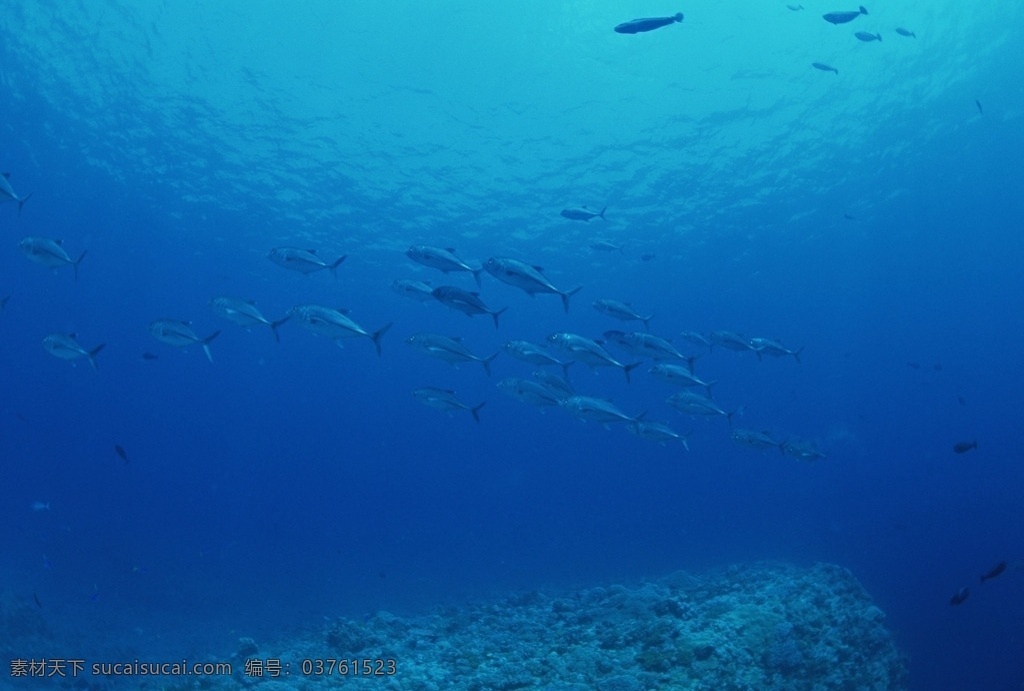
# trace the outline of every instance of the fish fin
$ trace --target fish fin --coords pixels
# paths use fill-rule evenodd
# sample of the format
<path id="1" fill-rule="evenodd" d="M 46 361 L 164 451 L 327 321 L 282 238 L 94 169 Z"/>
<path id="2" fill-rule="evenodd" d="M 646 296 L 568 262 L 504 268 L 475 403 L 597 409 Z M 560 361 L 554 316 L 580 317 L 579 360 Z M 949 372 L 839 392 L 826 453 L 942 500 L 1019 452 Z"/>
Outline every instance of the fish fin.
<path id="1" fill-rule="evenodd" d="M 480 361 L 486 372 L 489 377 L 491 373 L 490 363 L 498 356 L 501 351 L 499 350 L 490 356 Z"/>
<path id="2" fill-rule="evenodd" d="M 90 364 L 94 370 L 97 370 L 97 366 L 95 360 L 95 356 L 105 347 L 106 343 L 101 343 L 91 350 L 87 352 L 87 356 L 89 360 Z"/>
<path id="3" fill-rule="evenodd" d="M 684 17 L 683 13 L 679 12 L 673 16 L 673 19 L 677 22 L 682 22 Z"/>
<path id="4" fill-rule="evenodd" d="M 868 15 L 868 13 L 867 9 L 863 6 L 859 6 L 859 10 L 861 14 Z"/>
<path id="5" fill-rule="evenodd" d="M 485 401 L 470 409 L 470 411 L 475 421 L 478 423 L 480 422 L 478 411 L 486 405 L 486 401 Z"/>
<path id="6" fill-rule="evenodd" d="M 576 361 L 571 360 L 560 364 L 563 370 L 563 375 L 566 380 L 568 380 L 569 368 Z"/>
<path id="7" fill-rule="evenodd" d="M 499 326 L 499 319 L 500 315 L 506 311 L 508 308 L 507 306 L 495 312 L 492 312 L 491 315 L 494 321 L 495 326 L 496 330 Z"/>
<path id="8" fill-rule="evenodd" d="M 800 356 L 800 354 L 802 351 L 804 347 L 802 346 L 793 352 L 794 357 L 798 363 L 802 363 Z"/>
<path id="9" fill-rule="evenodd" d="M 651 314 L 645 318 L 641 317 L 641 322 L 644 324 L 645 330 L 649 331 L 650 330 L 649 323 L 652 318 L 653 320 L 654 314 Z"/>
<path id="10" fill-rule="evenodd" d="M 34 193 L 30 193 L 18 200 L 18 212 L 19 216 L 24 205 L 32 195 Z"/>
<path id="11" fill-rule="evenodd" d="M 204 352 L 211 363 L 213 362 L 212 354 L 209 347 L 210 342 L 211 342 L 220 334 L 220 330 L 217 330 L 205 338 L 201 340 L 201 342 Z"/>
<path id="12" fill-rule="evenodd" d="M 604 220 L 606 220 L 605 216 L 605 212 L 607 208 L 607 206 L 606 206 L 602 208 L 602 209 L 597 215 Z M 681 21 L 682 14 L 681 16 L 681 14 L 677 16 L 679 16 Z"/>
<path id="13" fill-rule="evenodd" d="M 623 366 L 623 370 L 628 384 L 631 382 L 630 377 L 630 372 L 634 369 L 642 364 L 640 360 L 631 364 Z"/>
<path id="14" fill-rule="evenodd" d="M 478 287 L 482 287 L 482 284 L 480 276 L 484 269 L 481 267 L 475 270 L 471 270 L 472 274 Z"/>
<path id="15" fill-rule="evenodd" d="M 337 277 L 336 271 L 337 267 L 341 265 L 346 259 L 348 255 L 341 255 L 338 259 L 331 264 L 328 267 L 333 275 Z"/>
<path id="16" fill-rule="evenodd" d="M 581 290 L 583 286 L 579 286 L 574 289 L 565 293 L 560 293 L 563 303 L 565 313 L 569 313 L 569 298 L 574 295 Z"/>
<path id="17" fill-rule="evenodd" d="M 290 315 L 286 315 L 285 317 L 279 320 L 268 323 L 276 342 L 280 342 L 278 330 L 279 327 L 290 319 Z"/>
<path id="18" fill-rule="evenodd" d="M 77 282 L 78 275 L 78 267 L 81 262 L 84 258 L 86 256 L 87 250 L 83 250 L 83 252 L 79 255 L 78 259 L 72 262 L 73 267 L 74 271 L 74 277 Z"/>
<path id="19" fill-rule="evenodd" d="M 389 322 L 389 323 L 377 330 L 370 335 L 379 357 L 381 354 L 380 338 L 390 329 L 394 322 Z"/>
<path id="20" fill-rule="evenodd" d="M 543 273 L 545 269 L 541 266 L 537 265 L 532 265 L 532 268 L 537 271 Z"/>

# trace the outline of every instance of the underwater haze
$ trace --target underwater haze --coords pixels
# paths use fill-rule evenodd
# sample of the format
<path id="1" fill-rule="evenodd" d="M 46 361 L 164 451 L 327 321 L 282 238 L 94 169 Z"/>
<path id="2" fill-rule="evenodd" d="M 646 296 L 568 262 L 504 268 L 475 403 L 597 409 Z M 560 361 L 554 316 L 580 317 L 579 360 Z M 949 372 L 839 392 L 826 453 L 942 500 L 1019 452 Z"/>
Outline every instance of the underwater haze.
<path id="1" fill-rule="evenodd" d="M 887 1 L 829 22 L 823 15 L 855 4 L 584 2 L 153 2 L 11 0 L 0 17 L 0 301 L 0 595 L 9 612 L 3 657 L 210 658 L 234 654 L 240 637 L 280 641 L 335 621 L 408 616 L 524 592 L 592 588 L 778 562 L 825 575 L 842 566 L 863 585 L 906 661 L 910 689 L 1024 688 L 1024 453 L 1019 421 L 1024 417 L 1024 174 L 1024 4 Z M 673 688 L 673 668 L 639 655 L 638 688 Z M 511 341 L 528 341 L 567 369 L 513 357 Z M 653 30 L 622 34 L 613 27 L 640 17 L 668 18 Z M 44 680 L 12 678 L 5 658 L 0 686 L 41 687 Z M 573 391 L 559 393 L 535 371 L 567 377 Z M 708 385 L 666 381 L 661 364 Z M 822 678 L 818 688 L 859 688 Z"/>

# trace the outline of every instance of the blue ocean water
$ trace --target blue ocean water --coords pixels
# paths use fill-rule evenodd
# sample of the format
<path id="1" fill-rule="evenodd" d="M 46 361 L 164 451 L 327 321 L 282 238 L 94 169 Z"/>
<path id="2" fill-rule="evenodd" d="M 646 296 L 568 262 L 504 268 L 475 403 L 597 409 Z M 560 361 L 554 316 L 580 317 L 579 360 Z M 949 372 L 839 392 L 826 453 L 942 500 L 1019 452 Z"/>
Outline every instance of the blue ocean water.
<path id="1" fill-rule="evenodd" d="M 641 2 L 493 3 L 11 2 L 0 19 L 1 168 L 25 205 L 0 204 L 0 356 L 1 588 L 37 605 L 64 639 L 173 657 L 313 625 L 326 617 L 402 612 L 520 589 L 586 585 L 767 559 L 844 565 L 867 587 L 907 656 L 915 690 L 1024 687 L 1021 419 L 1024 218 L 1021 5 L 1002 0 L 984 4 L 887 2 L 845 26 L 824 22 L 820 5 L 664 7 Z M 828 457 L 812 463 L 735 444 L 727 420 L 685 417 L 663 402 L 675 390 L 638 367 L 629 383 L 613 368 L 571 367 L 575 389 L 689 434 L 689 451 L 510 399 L 495 384 L 537 369 L 501 353 L 490 377 L 474 362 L 455 368 L 402 343 L 418 331 L 452 335 L 483 357 L 515 338 L 543 343 L 550 333 L 641 329 L 593 310 L 599 297 L 626 301 L 651 319 L 650 330 L 699 355 L 694 367 L 739 426 L 813 441 Z M 404 256 L 413 243 L 455 248 L 472 265 L 503 255 L 539 265 L 562 291 L 583 285 L 566 315 L 557 295 L 530 296 L 483 273 L 480 297 L 503 313 L 500 324 L 394 293 L 390 282 L 405 278 L 477 290 L 470 274 L 441 274 Z M 390 324 L 379 358 L 368 339 L 348 339 L 342 349 L 288 321 L 276 342 L 267 328 L 241 329 L 208 308 L 217 295 L 252 299 L 271 320 L 306 302 L 341 308 L 368 331 Z M 800 360 L 689 346 L 682 330 L 770 337 L 801 351 Z M 326 260 L 348 255 L 339 269 L 304 276 L 268 262 L 267 251 L 280 245 L 314 249 Z M 161 318 L 188 320 L 202 338 L 218 330 L 209 363 L 200 347 L 179 349 L 152 338 L 146 326 Z M 28 235 L 58 239 L 80 266 L 51 270 L 27 260 L 17 244 Z M 52 358 L 39 344 L 52 333 L 74 333 L 87 350 L 105 342 L 93 368 Z M 411 396 L 424 385 L 450 389 L 480 413 L 434 411 Z M 610 30 L 621 21 L 681 11 L 684 22 L 633 37 Z M 584 205 L 607 214 L 587 222 L 567 220 L 559 210 Z M 978 576 L 1005 559 L 1007 572 L 981 585 Z M 955 608 L 947 601 L 963 585 L 972 595 Z M 881 33 L 882 42 L 857 41 L 856 30 Z M 978 449 L 956 455 L 953 444 L 975 440 Z"/>

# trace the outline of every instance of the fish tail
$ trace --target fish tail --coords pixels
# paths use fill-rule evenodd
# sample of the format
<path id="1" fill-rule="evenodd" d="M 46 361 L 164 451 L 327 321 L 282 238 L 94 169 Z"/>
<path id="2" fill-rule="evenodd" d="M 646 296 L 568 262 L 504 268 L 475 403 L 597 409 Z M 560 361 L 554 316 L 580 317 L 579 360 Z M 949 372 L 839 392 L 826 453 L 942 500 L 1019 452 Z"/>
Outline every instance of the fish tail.
<path id="1" fill-rule="evenodd" d="M 24 205 L 32 195 L 34 193 L 30 193 L 18 200 L 18 214 L 20 217 L 20 214 Z"/>
<path id="2" fill-rule="evenodd" d="M 579 286 L 574 289 L 565 293 L 560 293 L 563 303 L 565 313 L 569 313 L 569 298 L 581 290 L 583 286 Z"/>
<path id="3" fill-rule="evenodd" d="M 685 450 L 689 452 L 690 448 L 688 442 L 688 438 L 693 434 L 692 430 L 684 435 L 680 436 L 679 441 L 683 446 Z"/>
<path id="4" fill-rule="evenodd" d="M 508 308 L 507 306 L 500 310 L 490 313 L 494 321 L 495 327 L 497 330 L 499 327 L 499 319 L 500 315 L 506 311 Z"/>
<path id="5" fill-rule="evenodd" d="M 793 353 L 795 359 L 798 363 L 802 363 L 800 356 L 800 354 L 803 350 L 803 346 L 802 346 L 795 351 Z"/>
<path id="6" fill-rule="evenodd" d="M 488 357 L 480 361 L 486 372 L 489 377 L 491 375 L 491 371 L 490 364 L 498 355 L 501 351 L 496 351 L 495 353 Z"/>
<path id="7" fill-rule="evenodd" d="M 717 383 L 717 381 L 714 381 L 706 383 L 705 387 L 707 391 L 708 397 L 708 398 L 712 398 L 712 391 L 711 387 L 715 384 Z"/>
<path id="8" fill-rule="evenodd" d="M 683 21 L 684 17 L 683 13 L 679 12 L 673 16 L 674 21 L 677 22 L 681 22 Z"/>
<path id="9" fill-rule="evenodd" d="M 606 206 L 602 208 L 602 209 L 597 215 L 604 220 L 606 220 L 605 216 L 605 212 L 607 208 L 607 206 Z"/>
<path id="10" fill-rule="evenodd" d="M 204 352 L 211 363 L 213 362 L 212 354 L 209 345 L 220 333 L 220 330 L 217 330 L 205 338 L 201 342 Z"/>
<path id="11" fill-rule="evenodd" d="M 342 255 L 328 267 L 333 275 L 336 277 L 337 276 L 336 271 L 337 267 L 341 265 L 346 259 L 348 255 Z"/>
<path id="12" fill-rule="evenodd" d="M 863 6 L 859 6 L 859 10 L 861 14 L 868 15 L 868 13 L 867 9 Z"/>
<path id="13" fill-rule="evenodd" d="M 481 265 L 481 267 L 475 270 L 471 270 L 476 283 L 478 287 L 482 287 L 481 275 L 484 269 Z"/>
<path id="14" fill-rule="evenodd" d="M 645 330 L 649 331 L 650 329 L 649 323 L 652 318 L 653 320 L 654 314 L 651 315 L 645 318 L 641 317 L 641 321 L 644 325 Z"/>
<path id="15" fill-rule="evenodd" d="M 480 421 L 478 412 L 486 405 L 486 401 L 485 401 L 470 409 L 470 411 L 475 421 L 479 423 Z"/>
<path id="16" fill-rule="evenodd" d="M 86 255 L 87 251 L 88 250 L 84 250 L 80 255 L 76 261 L 72 262 L 74 273 L 74 277 L 77 282 L 78 275 L 78 267 Z"/>
<path id="17" fill-rule="evenodd" d="M 278 330 L 279 327 L 290 319 L 290 315 L 288 315 L 283 318 L 279 320 L 268 323 L 276 342 L 280 342 Z"/>
<path id="18" fill-rule="evenodd" d="M 375 346 L 378 356 L 382 355 L 381 354 L 380 338 L 390 329 L 394 322 L 390 322 L 373 333 L 370 336 Z"/>
<path id="19" fill-rule="evenodd" d="M 638 361 L 631 364 L 622 366 L 627 383 L 631 383 L 630 372 L 637 367 L 642 364 L 640 361 Z"/>
<path id="20" fill-rule="evenodd" d="M 97 366 L 95 360 L 96 355 L 105 347 L 106 343 L 101 343 L 86 354 L 90 363 L 90 364 L 94 370 L 97 370 Z"/>

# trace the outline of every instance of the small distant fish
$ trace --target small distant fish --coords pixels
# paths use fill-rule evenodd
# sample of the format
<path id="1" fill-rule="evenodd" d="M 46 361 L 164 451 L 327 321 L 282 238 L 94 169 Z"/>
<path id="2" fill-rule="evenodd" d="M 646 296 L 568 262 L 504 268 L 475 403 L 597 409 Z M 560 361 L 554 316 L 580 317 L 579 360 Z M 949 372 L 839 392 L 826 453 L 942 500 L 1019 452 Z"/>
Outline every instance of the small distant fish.
<path id="1" fill-rule="evenodd" d="M 611 403 L 603 399 L 585 396 L 572 396 L 561 402 L 562 407 L 575 416 L 583 420 L 597 422 L 602 424 L 617 423 L 636 423 L 641 421 L 643 414 L 633 417 L 624 413 Z"/>
<path id="2" fill-rule="evenodd" d="M 838 75 L 839 73 L 838 69 L 827 64 L 818 62 L 813 62 L 812 65 L 815 68 L 819 70 L 828 72 L 832 72 Z"/>
<path id="3" fill-rule="evenodd" d="M 615 252 L 622 253 L 624 252 L 622 244 L 618 244 L 605 240 L 596 240 L 588 245 L 591 250 L 603 252 Z"/>
<path id="4" fill-rule="evenodd" d="M 200 343 L 209 361 L 213 362 L 212 354 L 209 347 L 210 343 L 220 334 L 220 330 L 215 331 L 205 338 L 201 338 L 194 333 L 190 326 L 190 322 L 170 319 L 158 319 L 150 323 L 149 331 L 156 339 L 168 344 L 182 348 Z"/>
<path id="5" fill-rule="evenodd" d="M 479 314 L 488 314 L 492 317 L 496 329 L 499 328 L 499 316 L 509 308 L 507 306 L 498 310 L 492 310 L 480 299 L 479 293 L 467 291 L 454 286 L 439 286 L 432 291 L 433 297 L 448 307 L 462 312 L 470 317 Z"/>
<path id="6" fill-rule="evenodd" d="M 983 109 L 981 104 L 979 100 L 975 100 L 975 104 L 979 113 L 979 114 L 983 114 Z"/>
<path id="7" fill-rule="evenodd" d="M 373 332 L 369 332 L 348 317 L 343 311 L 319 305 L 311 304 L 296 306 L 290 309 L 288 315 L 293 317 L 304 327 L 315 334 L 328 337 L 340 347 L 344 344 L 342 339 L 361 336 L 369 338 L 372 342 L 378 355 L 381 356 L 381 337 L 393 326 L 390 322 Z"/>
<path id="8" fill-rule="evenodd" d="M 773 339 L 761 337 L 754 337 L 749 340 L 750 344 L 754 349 L 759 359 L 765 354 L 775 357 L 780 357 L 789 355 L 793 356 L 798 363 L 801 362 L 800 357 L 803 347 L 792 350 L 785 347 L 778 341 Z"/>
<path id="9" fill-rule="evenodd" d="M 413 390 L 413 397 L 427 405 L 446 412 L 457 410 L 469 410 L 475 421 L 479 423 L 479 411 L 487 402 L 482 402 L 474 407 L 470 407 L 456 398 L 454 391 L 432 387 L 424 387 Z"/>
<path id="10" fill-rule="evenodd" d="M 1007 567 L 1007 561 L 1001 561 L 986 573 L 980 576 L 980 582 L 984 583 L 987 580 L 997 577 L 1005 571 Z"/>
<path id="11" fill-rule="evenodd" d="M 565 313 L 569 313 L 569 298 L 582 289 L 582 285 L 569 291 L 562 291 L 556 288 L 543 273 L 544 269 L 536 265 L 530 265 L 519 260 L 505 257 L 491 257 L 485 263 L 484 268 L 492 275 L 499 280 L 522 290 L 532 297 L 539 293 L 550 293 L 559 295 L 562 300 Z"/>
<path id="12" fill-rule="evenodd" d="M 599 217 L 603 220 L 606 220 L 604 215 L 607 207 L 602 208 L 601 212 L 594 212 L 585 207 L 580 207 L 576 208 L 565 208 L 559 213 L 563 217 L 572 220 L 587 222 L 593 218 Z"/>
<path id="13" fill-rule="evenodd" d="M 10 298 L 10 294 L 1 298 L 0 299 L 0 310 L 4 309 L 7 303 Z"/>
<path id="14" fill-rule="evenodd" d="M 433 302 L 435 299 L 432 293 L 433 287 L 427 282 L 404 279 L 397 279 L 391 282 L 391 288 L 400 295 L 422 302 Z"/>
<path id="15" fill-rule="evenodd" d="M 75 281 L 78 276 L 78 267 L 86 255 L 87 250 L 83 251 L 76 259 L 72 260 L 62 246 L 62 241 L 35 236 L 29 236 L 20 241 L 19 246 L 23 253 L 31 260 L 44 266 L 54 269 L 67 265 L 73 266 Z"/>
<path id="16" fill-rule="evenodd" d="M 761 450 L 772 448 L 777 448 L 783 452 L 783 444 L 773 438 L 769 432 L 765 431 L 757 431 L 749 429 L 736 429 L 731 432 L 731 437 L 736 443 L 756 449 Z"/>
<path id="17" fill-rule="evenodd" d="M 950 598 L 949 603 L 950 605 L 955 606 L 960 605 L 968 599 L 970 592 L 968 587 L 962 587 Z"/>
<path id="18" fill-rule="evenodd" d="M 6 201 L 8 200 L 17 202 L 19 215 L 25 202 L 32 196 L 32 192 L 22 197 L 18 196 L 13 189 L 9 181 L 10 173 L 3 173 L 0 177 L 0 201 Z"/>
<path id="19" fill-rule="evenodd" d="M 412 347 L 428 355 L 445 361 L 453 365 L 463 362 L 479 362 L 489 376 L 491 374 L 490 363 L 498 356 L 500 350 L 485 359 L 475 355 L 465 346 L 461 342 L 461 337 L 449 337 L 437 334 L 427 333 L 417 333 L 407 338 L 405 342 Z"/>
<path id="20" fill-rule="evenodd" d="M 803 5 L 793 5 L 789 4 L 786 6 L 788 10 L 795 11 L 800 11 L 804 9 Z"/>
<path id="21" fill-rule="evenodd" d="M 954 444 L 953 448 L 954 452 L 958 454 L 962 454 L 972 450 L 978 448 L 978 444 L 976 440 L 968 442 L 959 442 Z"/>
<path id="22" fill-rule="evenodd" d="M 864 31 L 859 31 L 854 34 L 860 41 L 865 42 L 882 41 L 881 33 L 872 33 Z"/>
<path id="23" fill-rule="evenodd" d="M 282 267 L 308 275 L 313 272 L 324 269 L 329 269 L 335 276 L 337 267 L 346 260 L 347 255 L 342 255 L 332 263 L 327 263 L 318 257 L 315 249 L 303 249 L 292 247 L 278 247 L 270 250 L 267 255 L 268 259 Z"/>
<path id="24" fill-rule="evenodd" d="M 241 326 L 247 328 L 256 325 L 263 325 L 269 327 L 276 341 L 280 341 L 278 328 L 291 317 L 287 316 L 279 320 L 271 321 L 263 316 L 253 301 L 229 297 L 216 297 L 210 300 L 210 308 L 219 315 Z"/>
<path id="25" fill-rule="evenodd" d="M 452 272 L 468 272 L 472 274 L 478 286 L 482 285 L 480 278 L 483 267 L 473 268 L 455 255 L 455 248 L 442 248 L 426 245 L 412 245 L 406 252 L 406 256 L 418 263 L 441 271 L 446 274 Z"/>
<path id="26" fill-rule="evenodd" d="M 860 6 L 858 11 L 844 11 L 832 12 L 824 14 L 823 17 L 827 22 L 837 25 L 847 23 L 852 21 L 862 14 L 867 16 L 868 12 L 864 6 Z"/>
<path id="27" fill-rule="evenodd" d="M 549 354 L 542 346 L 524 340 L 506 341 L 503 348 L 508 354 L 517 359 L 532 364 L 545 366 L 552 365 L 561 367 L 566 377 L 568 376 L 568 368 L 573 362 L 572 360 L 562 361 Z"/>
<path id="28" fill-rule="evenodd" d="M 158 355 L 148 351 L 144 351 L 141 356 L 143 360 L 149 361 L 158 359 Z"/>
<path id="29" fill-rule="evenodd" d="M 662 423 L 639 420 L 637 420 L 628 424 L 628 429 L 640 438 L 658 442 L 663 445 L 667 442 L 674 441 L 680 443 L 689 452 L 688 435 L 681 435 L 672 430 L 670 427 Z"/>
<path id="30" fill-rule="evenodd" d="M 33 599 L 38 608 L 42 608 L 43 606 L 40 599 L 37 594 L 38 593 L 33 592 Z"/>
<path id="31" fill-rule="evenodd" d="M 688 391 L 684 391 L 672 395 L 665 401 L 683 414 L 711 416 L 719 415 L 725 417 L 731 427 L 733 417 L 739 410 L 727 412 L 717 405 L 709 398 L 703 395 Z"/>
<path id="32" fill-rule="evenodd" d="M 128 456 L 124 448 L 120 445 L 115 445 L 114 448 L 116 454 L 127 464 L 129 461 Z"/>
<path id="33" fill-rule="evenodd" d="M 756 350 L 747 338 L 737 333 L 729 331 L 714 331 L 709 334 L 709 339 L 711 343 L 725 348 L 742 352 L 745 351 Z"/>
<path id="34" fill-rule="evenodd" d="M 894 31 L 898 34 L 905 37 L 916 38 L 916 34 L 912 31 L 901 27 L 897 27 Z"/>
<path id="35" fill-rule="evenodd" d="M 782 447 L 783 452 L 800 460 L 809 461 L 821 460 L 828 457 L 826 453 L 818 449 L 817 445 L 812 441 L 797 439 L 791 439 L 784 442 Z"/>
<path id="36" fill-rule="evenodd" d="M 88 351 L 76 341 L 77 333 L 65 334 L 55 333 L 47 336 L 43 339 L 43 346 L 46 351 L 58 358 L 70 361 L 83 357 L 87 358 L 93 369 L 97 369 L 95 358 L 98 353 L 105 347 L 106 343 L 102 343 Z"/>
<path id="37" fill-rule="evenodd" d="M 620 24 L 614 27 L 615 32 L 623 34 L 634 34 L 652 31 L 676 23 L 682 22 L 684 17 L 683 13 L 679 12 L 672 16 L 664 17 L 642 18 L 634 19 Z"/>
<path id="38" fill-rule="evenodd" d="M 51 507 L 50 502 L 35 501 L 30 504 L 31 510 L 37 512 L 45 511 L 49 511 Z"/>
<path id="39" fill-rule="evenodd" d="M 514 378 L 506 378 L 496 385 L 503 392 L 522 402 L 530 404 L 539 408 L 561 406 L 563 402 L 568 396 L 537 381 Z"/>
<path id="40" fill-rule="evenodd" d="M 656 254 L 652 252 L 645 252 L 640 255 L 641 261 L 647 262 L 652 260 L 656 258 Z"/>
<path id="41" fill-rule="evenodd" d="M 630 304 L 610 299 L 598 299 L 593 302 L 593 306 L 598 312 L 622 321 L 630 321 L 637 320 L 642 322 L 645 328 L 649 328 L 649 321 L 653 318 L 653 314 L 645 316 L 639 314 L 632 308 Z"/>

